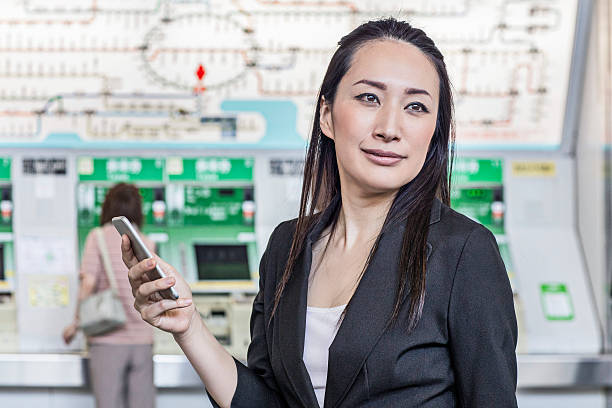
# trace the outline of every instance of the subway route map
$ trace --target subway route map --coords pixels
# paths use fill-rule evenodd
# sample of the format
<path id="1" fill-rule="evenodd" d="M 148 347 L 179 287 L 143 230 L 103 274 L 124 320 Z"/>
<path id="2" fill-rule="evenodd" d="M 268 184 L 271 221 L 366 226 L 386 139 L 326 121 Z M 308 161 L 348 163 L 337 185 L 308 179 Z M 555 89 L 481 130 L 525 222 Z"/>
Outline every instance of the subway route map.
<path id="1" fill-rule="evenodd" d="M 561 144 L 576 21 L 577 0 L 391 1 L 271 0 L 4 0 L 0 6 L 0 146 L 38 146 L 68 143 L 90 147 L 135 146 L 212 147 L 253 146 L 272 148 L 303 148 L 308 137 L 318 88 L 339 39 L 359 24 L 385 15 L 404 19 L 425 30 L 443 52 L 453 84 L 458 144 L 466 147 L 555 148 Z"/>

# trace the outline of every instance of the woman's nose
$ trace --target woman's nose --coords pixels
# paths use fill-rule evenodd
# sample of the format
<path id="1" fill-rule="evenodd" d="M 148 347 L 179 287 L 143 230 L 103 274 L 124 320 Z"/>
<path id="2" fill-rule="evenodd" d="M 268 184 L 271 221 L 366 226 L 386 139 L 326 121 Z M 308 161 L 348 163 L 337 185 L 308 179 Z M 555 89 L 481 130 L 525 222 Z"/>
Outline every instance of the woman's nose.
<path id="1" fill-rule="evenodd" d="M 400 140 L 400 133 L 399 129 L 400 125 L 400 114 L 403 112 L 391 104 L 387 106 L 382 106 L 379 110 L 376 117 L 376 125 L 374 129 L 374 136 L 385 141 Z"/>

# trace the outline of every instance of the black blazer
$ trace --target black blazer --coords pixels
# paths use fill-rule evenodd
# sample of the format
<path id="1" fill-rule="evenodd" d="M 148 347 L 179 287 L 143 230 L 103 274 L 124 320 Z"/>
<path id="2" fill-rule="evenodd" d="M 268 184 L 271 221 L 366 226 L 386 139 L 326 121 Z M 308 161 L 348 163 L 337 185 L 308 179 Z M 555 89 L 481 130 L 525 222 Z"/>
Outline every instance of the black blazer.
<path id="1" fill-rule="evenodd" d="M 397 268 L 404 227 L 397 224 L 382 235 L 380 244 L 347 307 L 345 316 L 330 348 L 324 407 L 469 407 L 517 407 L 515 395 L 517 372 L 515 351 L 517 330 L 512 294 L 507 275 L 494 237 L 486 228 L 449 208 L 436 199 L 433 206 L 429 223 L 425 304 L 422 317 L 414 331 L 408 335 L 406 326 L 408 302 L 404 302 L 397 325 L 386 327 L 393 309 L 398 282 Z M 334 209 L 332 205 L 322 215 L 308 237 L 304 251 L 287 285 L 275 317 L 268 326 L 276 285 L 283 272 L 295 227 L 295 220 L 284 222 L 274 230 L 260 264 L 260 290 L 254 301 L 251 319 L 251 342 L 248 352 L 248 368 L 236 360 L 238 380 L 231 407 L 319 407 L 303 359 L 308 277 L 311 265 L 312 246 L 329 221 Z"/>

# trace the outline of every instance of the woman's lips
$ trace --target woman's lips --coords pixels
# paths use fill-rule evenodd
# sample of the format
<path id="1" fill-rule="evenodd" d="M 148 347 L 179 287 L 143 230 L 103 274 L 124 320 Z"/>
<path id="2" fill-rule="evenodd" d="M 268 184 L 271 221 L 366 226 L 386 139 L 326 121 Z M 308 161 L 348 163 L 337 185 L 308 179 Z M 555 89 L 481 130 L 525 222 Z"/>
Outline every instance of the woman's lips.
<path id="1" fill-rule="evenodd" d="M 393 165 L 397 163 L 406 157 L 393 152 L 380 150 L 376 149 L 361 149 L 365 154 L 368 159 L 374 163 L 380 165 L 388 166 Z"/>

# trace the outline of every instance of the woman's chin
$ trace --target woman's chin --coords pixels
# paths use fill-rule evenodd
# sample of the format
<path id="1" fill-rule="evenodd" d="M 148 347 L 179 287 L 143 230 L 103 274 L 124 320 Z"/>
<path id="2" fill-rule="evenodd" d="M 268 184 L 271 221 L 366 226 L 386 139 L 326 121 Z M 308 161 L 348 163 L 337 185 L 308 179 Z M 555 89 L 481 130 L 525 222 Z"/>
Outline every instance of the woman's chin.
<path id="1" fill-rule="evenodd" d="M 358 183 L 358 189 L 366 194 L 377 195 L 394 194 L 405 184 L 400 181 L 396 182 L 393 182 L 389 180 L 385 180 L 383 183 L 382 180 L 374 180 L 376 181 L 368 180 L 364 180 Z"/>

